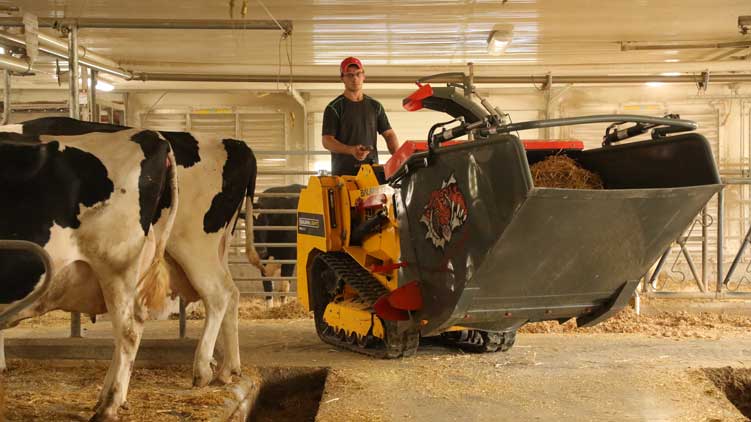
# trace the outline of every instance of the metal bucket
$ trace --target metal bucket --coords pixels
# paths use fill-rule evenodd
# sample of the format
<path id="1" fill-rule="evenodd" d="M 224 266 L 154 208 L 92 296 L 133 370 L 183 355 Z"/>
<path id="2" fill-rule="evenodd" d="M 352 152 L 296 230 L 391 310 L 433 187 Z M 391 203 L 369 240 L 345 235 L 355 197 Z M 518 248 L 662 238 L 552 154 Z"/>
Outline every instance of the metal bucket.
<path id="1" fill-rule="evenodd" d="M 430 335 L 453 325 L 492 331 L 508 331 L 532 321 L 577 319 L 579 325 L 597 323 L 625 305 L 642 276 L 722 186 L 707 140 L 699 134 L 692 133 L 654 141 L 645 141 L 572 153 L 581 166 L 601 175 L 605 190 L 583 190 L 534 187 L 526 153 L 519 139 L 510 134 L 438 149 L 430 158 L 430 166 L 413 170 L 401 181 L 396 208 L 401 226 L 401 254 L 408 267 L 401 268 L 400 283 L 419 279 L 425 306 L 415 317 L 423 321 L 422 335 Z M 424 160 L 428 153 L 415 154 L 410 161 Z"/>

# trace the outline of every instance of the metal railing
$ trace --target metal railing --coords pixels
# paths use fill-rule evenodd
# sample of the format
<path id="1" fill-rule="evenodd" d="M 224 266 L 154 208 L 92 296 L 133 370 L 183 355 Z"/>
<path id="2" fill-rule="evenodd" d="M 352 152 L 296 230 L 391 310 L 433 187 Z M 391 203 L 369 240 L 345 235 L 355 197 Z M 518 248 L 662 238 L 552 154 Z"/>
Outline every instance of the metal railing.
<path id="1" fill-rule="evenodd" d="M 675 269 L 681 259 L 692 277 L 688 285 L 695 285 L 696 290 L 659 288 L 658 281 L 660 274 L 665 271 L 665 265 L 672 250 L 672 246 L 666 250 L 658 261 L 654 270 L 645 275 L 642 292 L 648 296 L 663 297 L 715 299 L 751 297 L 751 260 L 747 266 L 735 288 L 731 287 L 740 265 L 744 260 L 744 254 L 751 240 L 751 221 L 746 222 L 749 227 L 742 240 L 726 273 L 725 271 L 726 257 L 725 251 L 728 235 L 725 231 L 727 224 L 725 197 L 727 188 L 732 186 L 751 185 L 751 177 L 733 178 L 723 177 L 722 182 L 727 186 L 716 195 L 716 217 L 710 218 L 709 211 L 706 206 L 686 231 L 676 241 L 678 248 L 672 265 L 674 272 L 685 276 L 684 268 Z M 711 253 L 710 242 L 712 226 L 715 226 L 715 269 L 714 280 L 710 280 L 711 265 L 710 260 Z M 693 254 L 688 250 L 687 244 L 692 241 L 701 243 L 701 258 L 700 267 L 696 265 Z M 749 280 L 749 290 L 745 291 L 740 288 L 744 280 Z M 680 285 L 688 280 L 684 279 L 674 283 Z"/>

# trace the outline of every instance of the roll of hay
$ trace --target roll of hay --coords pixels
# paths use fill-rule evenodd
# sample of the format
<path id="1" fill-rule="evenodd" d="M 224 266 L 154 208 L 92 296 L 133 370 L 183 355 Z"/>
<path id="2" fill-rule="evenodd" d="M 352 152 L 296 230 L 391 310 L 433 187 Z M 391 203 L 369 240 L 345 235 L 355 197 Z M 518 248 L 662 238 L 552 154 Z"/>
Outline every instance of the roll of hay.
<path id="1" fill-rule="evenodd" d="M 580 167 L 576 161 L 565 155 L 552 155 L 541 161 L 534 164 L 530 167 L 534 185 L 538 187 L 577 189 L 602 189 L 604 188 L 601 178 L 597 174 Z"/>

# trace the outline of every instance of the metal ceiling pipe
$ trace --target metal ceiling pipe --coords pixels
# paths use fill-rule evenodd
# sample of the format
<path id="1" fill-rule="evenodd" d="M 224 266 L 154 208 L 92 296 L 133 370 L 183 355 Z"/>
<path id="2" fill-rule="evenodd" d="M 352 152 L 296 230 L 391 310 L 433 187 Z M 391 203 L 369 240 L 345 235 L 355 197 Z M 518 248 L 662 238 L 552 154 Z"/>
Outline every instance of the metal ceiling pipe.
<path id="1" fill-rule="evenodd" d="M 88 67 L 128 80 L 133 79 L 133 74 L 126 70 L 120 69 L 115 62 L 108 59 L 104 60 L 115 64 L 112 66 L 92 59 L 92 57 L 102 57 L 88 52 L 84 52 L 85 58 L 79 58 L 79 63 Z M 67 61 L 69 59 L 68 46 L 60 41 L 48 36 L 42 37 L 40 33 L 40 39 L 39 50 L 45 53 Z M 25 47 L 25 40 L 20 36 L 4 32 L 0 32 L 0 38 Z M 79 57 L 81 52 L 81 48 L 79 46 Z"/>
<path id="2" fill-rule="evenodd" d="M 31 66 L 29 62 L 24 60 L 20 59 L 7 55 L 0 55 L 0 68 L 5 69 L 19 73 L 25 74 L 31 72 Z"/>
<path id="3" fill-rule="evenodd" d="M 746 48 L 751 47 L 751 41 L 735 41 L 731 42 L 715 42 L 679 43 L 666 43 L 662 44 L 654 43 L 621 42 L 621 51 L 650 50 L 669 50 L 692 49 L 710 49 L 733 48 Z"/>
<path id="4" fill-rule="evenodd" d="M 183 30 L 187 29 L 210 30 L 279 30 L 280 25 L 285 32 L 291 32 L 293 28 L 292 20 L 281 20 L 277 21 L 271 20 L 204 20 L 182 19 L 167 20 L 145 19 L 123 19 L 93 18 L 59 19 L 49 18 L 38 18 L 38 27 L 57 28 L 64 26 L 76 26 L 80 28 L 113 29 L 178 29 Z M 1 17 L 0 26 L 13 27 L 23 27 L 22 17 Z"/>
<path id="5" fill-rule="evenodd" d="M 262 83 L 276 82 L 279 76 L 275 75 L 223 74 L 225 75 L 207 74 L 167 73 L 137 73 L 133 79 L 147 81 L 219 82 L 239 82 Z M 696 83 L 702 80 L 701 76 L 697 75 L 663 76 L 655 75 L 606 75 L 602 76 L 590 75 L 583 75 L 579 76 L 554 76 L 554 84 L 589 83 L 637 83 L 654 82 L 677 83 Z M 474 76 L 474 83 L 479 84 L 544 84 L 548 79 L 547 75 L 541 76 Z M 414 83 L 418 78 L 411 76 L 388 76 L 368 75 L 368 83 Z M 712 83 L 723 82 L 751 82 L 751 72 L 742 74 L 711 74 Z M 340 83 L 339 78 L 330 76 L 308 75 L 297 75 L 293 78 L 295 83 Z M 430 81 L 434 83 L 461 82 L 460 78 L 443 77 Z"/>
<path id="6" fill-rule="evenodd" d="M 100 65 L 107 66 L 114 68 L 120 68 L 119 64 L 108 58 L 98 55 L 79 45 L 79 60 L 85 60 L 87 59 L 99 63 Z M 67 54 L 68 48 L 68 42 L 40 32 L 38 36 L 40 44 L 46 45 L 59 50 L 59 51 Z"/>

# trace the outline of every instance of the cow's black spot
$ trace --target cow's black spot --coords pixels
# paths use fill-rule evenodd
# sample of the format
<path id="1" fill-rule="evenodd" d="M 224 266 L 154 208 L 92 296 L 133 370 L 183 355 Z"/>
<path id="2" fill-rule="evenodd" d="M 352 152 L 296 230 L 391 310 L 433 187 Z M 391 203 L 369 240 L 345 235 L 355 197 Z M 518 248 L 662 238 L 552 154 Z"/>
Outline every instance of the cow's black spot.
<path id="1" fill-rule="evenodd" d="M 176 132 L 160 131 L 160 133 L 170 144 L 174 152 L 176 161 L 178 165 L 183 167 L 188 168 L 200 161 L 198 141 L 189 133 L 183 132 Z"/>
<path id="2" fill-rule="evenodd" d="M 140 144 L 146 156 L 145 160 L 141 163 L 142 173 L 139 180 L 139 195 L 141 224 L 145 234 L 147 234 L 149 225 L 159 219 L 162 210 L 171 206 L 172 201 L 171 192 L 167 185 L 164 196 L 161 189 L 165 187 L 164 180 L 151 180 L 155 174 L 164 174 L 159 167 L 159 158 L 163 153 L 164 146 L 160 146 L 161 142 L 155 132 L 145 135 L 141 132 L 131 139 Z M 110 133 L 130 129 L 129 127 L 116 125 L 83 121 L 66 117 L 47 117 L 27 121 L 22 124 L 24 135 L 47 136 L 79 135 L 97 132 L 105 132 Z M 167 132 L 183 150 L 191 150 L 190 141 L 185 139 L 186 134 L 195 144 L 195 154 L 197 158 L 197 142 L 188 134 Z M 186 154 L 187 167 L 193 165 L 197 160 L 190 162 L 192 155 Z M 153 204 L 153 200 L 158 197 L 159 202 L 155 210 L 147 204 Z M 168 171 L 168 177 L 173 177 Z M 124 188 L 120 192 L 125 193 Z M 164 161 L 160 164 L 164 166 Z"/>
<path id="3" fill-rule="evenodd" d="M 128 129 L 128 127 L 124 126 L 84 121 L 79 120 L 67 117 L 45 117 L 22 122 L 23 134 L 60 136 L 79 135 L 95 132 L 116 132 Z"/>
<path id="4" fill-rule="evenodd" d="M 0 180 L 0 239 L 27 240 L 43 246 L 49 242 L 53 223 L 65 228 L 77 228 L 81 225 L 78 218 L 81 206 L 91 207 L 95 204 L 109 199 L 114 190 L 114 186 L 103 163 L 93 155 L 77 148 L 69 147 L 60 150 L 60 145 L 56 140 L 45 144 L 36 144 L 33 136 L 22 140 L 10 133 L 0 133 Z M 23 253 L 0 251 L 0 303 L 9 303 L 24 297 L 32 291 L 43 272 L 43 266 L 36 257 Z M 26 171 L 23 178 L 6 170 L 22 168 L 27 165 L 33 167 L 33 171 Z"/>
<path id="5" fill-rule="evenodd" d="M 151 224 L 158 220 L 162 210 L 171 205 L 171 191 L 166 191 L 164 196 L 166 175 L 172 172 L 165 172 L 167 156 L 169 149 L 169 145 L 161 139 L 155 131 L 145 130 L 132 136 L 131 140 L 139 144 L 145 156 L 141 164 L 141 173 L 139 179 L 139 187 L 140 223 L 145 235 L 147 235 Z"/>
<path id="6" fill-rule="evenodd" d="M 173 203 L 172 192 L 171 188 L 173 183 L 174 173 L 168 169 L 166 173 L 166 180 L 165 180 L 157 208 L 152 221 L 155 224 L 160 218 L 163 210 L 171 207 Z"/>
<path id="7" fill-rule="evenodd" d="M 242 204 L 244 196 L 248 195 L 251 201 L 255 190 L 256 168 L 256 160 L 252 151 L 245 142 L 231 139 L 224 139 L 223 141 L 228 157 L 223 168 L 222 181 L 222 191 L 216 194 L 212 201 L 210 208 L 204 217 L 204 232 L 209 233 L 216 232 L 229 224 L 233 216 Z"/>

